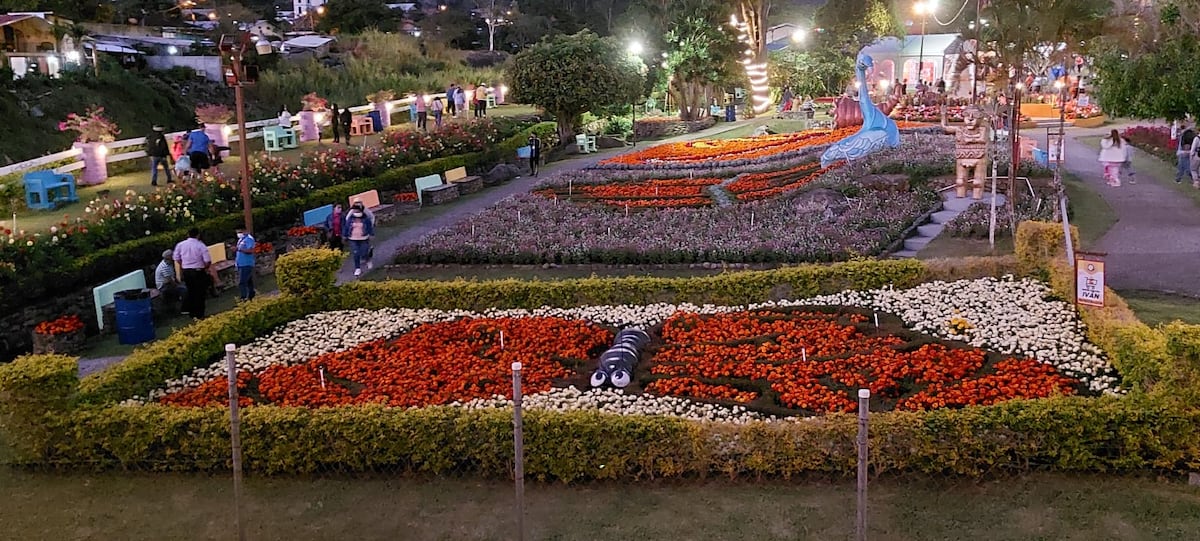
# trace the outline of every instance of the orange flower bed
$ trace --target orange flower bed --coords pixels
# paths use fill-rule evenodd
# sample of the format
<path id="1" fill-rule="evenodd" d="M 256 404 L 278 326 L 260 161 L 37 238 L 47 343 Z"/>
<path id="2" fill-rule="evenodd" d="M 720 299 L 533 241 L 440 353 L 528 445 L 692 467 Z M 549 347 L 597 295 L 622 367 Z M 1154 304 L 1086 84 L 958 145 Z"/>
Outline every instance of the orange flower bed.
<path id="1" fill-rule="evenodd" d="M 707 197 L 695 197 L 691 198 L 646 199 L 609 199 L 599 200 L 603 203 L 610 206 L 624 208 L 676 208 L 706 206 L 712 204 L 712 200 Z"/>
<path id="2" fill-rule="evenodd" d="M 287 234 L 288 237 L 301 237 L 309 235 L 320 234 L 320 228 L 313 226 L 294 226 L 288 229 Z"/>
<path id="3" fill-rule="evenodd" d="M 52 336 L 62 335 L 79 331 L 83 329 L 85 325 L 81 318 L 77 315 L 67 315 L 52 320 L 41 322 L 35 326 L 34 332 L 41 335 Z"/>
<path id="4" fill-rule="evenodd" d="M 987 351 L 975 348 L 953 348 L 933 342 L 911 349 L 906 339 L 886 334 L 868 335 L 863 314 L 742 312 L 705 316 L 682 312 L 669 318 L 661 330 L 664 343 L 652 359 L 651 373 L 663 377 L 645 388 L 650 392 L 747 404 L 759 398 L 759 393 L 735 394 L 727 384 L 710 388 L 706 380 L 740 380 L 775 391 L 779 406 L 813 413 L 848 412 L 857 410 L 856 389 L 869 388 L 875 400 L 890 409 L 912 410 L 992 404 L 1016 398 L 1037 398 L 1074 393 L 1079 381 L 1059 374 L 1053 367 L 1027 359 L 1003 359 L 991 363 Z"/>
<path id="5" fill-rule="evenodd" d="M 810 183 L 826 173 L 845 164 L 845 162 L 837 162 L 823 169 L 818 162 L 811 162 L 795 167 L 780 171 L 743 175 L 725 187 L 741 201 L 750 201 L 771 197 L 799 189 Z"/>
<path id="6" fill-rule="evenodd" d="M 706 177 L 702 178 L 657 179 L 639 181 L 575 186 L 568 194 L 567 188 L 545 189 L 539 190 L 533 193 L 549 198 L 569 198 L 581 201 L 590 201 L 620 208 L 628 207 L 632 209 L 659 208 L 674 208 L 708 206 L 714 202 L 707 193 L 707 187 L 721 183 L 724 179 Z"/>
<path id="7" fill-rule="evenodd" d="M 503 395 L 511 398 L 511 363 L 522 362 L 522 385 L 527 394 L 549 390 L 553 382 L 576 374 L 561 363 L 560 359 L 586 360 L 603 350 L 612 341 L 612 332 L 585 321 L 554 318 L 480 318 L 422 325 L 394 340 L 368 343 L 343 352 L 325 354 L 300 365 L 270 367 L 257 374 L 239 373 L 239 386 L 247 395 L 247 403 L 315 407 L 370 403 L 379 403 L 399 407 L 426 406 Z M 181 406 L 203 406 L 227 404 L 227 381 L 219 377 L 200 386 L 162 397 L 161 402 Z"/>
<path id="8" fill-rule="evenodd" d="M 658 145 L 639 151 L 625 154 L 600 161 L 600 165 L 655 165 L 684 164 L 706 161 L 724 162 L 737 160 L 761 158 L 803 149 L 807 147 L 832 144 L 858 131 L 859 126 L 828 130 L 813 130 L 793 133 L 721 140 L 702 140 Z M 928 124 L 905 122 L 897 122 L 898 128 L 905 129 L 921 127 Z"/>

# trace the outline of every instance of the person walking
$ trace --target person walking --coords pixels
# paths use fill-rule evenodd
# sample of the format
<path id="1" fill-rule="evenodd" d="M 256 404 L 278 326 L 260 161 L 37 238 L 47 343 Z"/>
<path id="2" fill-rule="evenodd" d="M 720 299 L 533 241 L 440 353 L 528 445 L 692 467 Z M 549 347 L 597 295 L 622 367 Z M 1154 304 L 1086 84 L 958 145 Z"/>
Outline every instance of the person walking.
<path id="1" fill-rule="evenodd" d="M 442 127 L 442 121 L 444 106 L 441 97 L 435 97 L 430 107 L 432 113 L 435 121 L 435 127 L 439 129 Z"/>
<path id="2" fill-rule="evenodd" d="M 1175 179 L 1175 183 L 1181 183 L 1184 176 L 1190 176 L 1191 166 L 1191 161 L 1194 153 L 1193 148 L 1197 138 L 1196 130 L 1190 127 L 1183 130 L 1178 141 L 1176 154 L 1177 160 L 1177 169 Z"/>
<path id="3" fill-rule="evenodd" d="M 244 301 L 252 300 L 255 295 L 253 277 L 255 265 L 255 249 L 256 243 L 254 238 L 243 226 L 237 229 L 237 238 L 235 262 L 239 278 L 239 298 Z"/>
<path id="4" fill-rule="evenodd" d="M 345 138 L 345 142 L 347 145 L 351 144 L 351 127 L 353 120 L 352 114 L 349 108 L 346 108 L 341 111 L 340 118 L 342 132 Z M 339 119 L 336 115 L 333 121 L 337 122 Z"/>
<path id="5" fill-rule="evenodd" d="M 343 237 L 342 232 L 344 217 L 343 208 L 340 203 L 334 205 L 333 210 L 323 223 L 328 236 L 328 241 L 330 248 L 338 250 L 343 250 Z"/>
<path id="6" fill-rule="evenodd" d="M 1109 186 L 1118 187 L 1121 185 L 1119 173 L 1121 167 L 1127 158 L 1127 144 L 1123 144 L 1122 139 L 1118 131 L 1114 128 L 1109 135 L 1101 140 L 1101 149 L 1098 160 L 1103 164 L 1104 176 Z"/>
<path id="7" fill-rule="evenodd" d="M 419 94 L 414 101 L 415 110 L 417 115 L 417 129 L 427 131 L 428 109 L 427 101 L 427 96 L 423 94 Z"/>
<path id="8" fill-rule="evenodd" d="M 176 273 L 172 250 L 168 249 L 162 253 L 162 259 L 156 268 L 154 276 L 156 289 L 158 289 L 167 307 L 174 307 L 176 303 L 183 300 L 187 293 L 187 288 L 180 280 Z"/>
<path id="9" fill-rule="evenodd" d="M 455 104 L 455 100 L 457 83 L 451 83 L 447 89 L 445 94 L 446 98 L 446 112 L 453 117 L 457 117 L 457 110 Z"/>
<path id="10" fill-rule="evenodd" d="M 465 117 L 467 112 L 465 91 L 462 87 L 456 85 L 455 90 L 454 98 L 456 110 L 456 118 L 460 113 Z"/>
<path id="11" fill-rule="evenodd" d="M 210 167 L 210 148 L 212 144 L 211 140 L 204 131 L 203 126 L 199 124 L 195 129 L 191 130 L 188 135 L 188 154 L 192 169 L 198 175 Z"/>
<path id="12" fill-rule="evenodd" d="M 340 143 L 340 117 L 339 108 L 336 103 L 332 103 L 331 119 L 332 119 L 331 123 L 332 137 L 333 143 Z"/>
<path id="13" fill-rule="evenodd" d="M 209 270 L 212 262 L 208 248 L 199 238 L 199 229 L 194 227 L 188 230 L 188 237 L 176 245 L 173 251 L 174 261 L 178 262 L 183 273 L 183 281 L 186 288 L 186 294 L 184 298 L 183 311 L 198 319 L 203 319 L 205 315 L 206 296 L 210 283 Z"/>
<path id="14" fill-rule="evenodd" d="M 158 171 L 160 163 L 166 175 L 167 183 L 173 183 L 169 159 L 170 149 L 164 134 L 164 128 L 160 125 L 153 125 L 152 132 L 146 139 L 146 153 L 150 158 L 150 162 L 152 170 L 151 181 L 151 186 L 157 186 Z"/>
<path id="15" fill-rule="evenodd" d="M 789 86 L 784 86 L 782 92 L 778 109 L 779 112 L 790 112 L 792 108 L 793 94 Z"/>
<path id="16" fill-rule="evenodd" d="M 1193 188 L 1200 189 L 1200 136 L 1192 138 L 1194 139 L 1190 148 L 1189 160 L 1190 162 L 1190 175 L 1192 179 Z"/>
<path id="17" fill-rule="evenodd" d="M 481 82 L 475 89 L 474 96 L 476 103 L 476 117 L 486 117 L 487 97 L 487 87 Z"/>
<path id="18" fill-rule="evenodd" d="M 343 237 L 348 240 L 354 264 L 354 276 L 361 276 L 362 268 L 364 261 L 368 270 L 372 269 L 370 239 L 374 234 L 374 216 L 365 209 L 361 200 L 355 199 L 343 225 Z"/>
<path id="19" fill-rule="evenodd" d="M 529 161 L 531 173 L 532 176 L 537 177 L 540 161 L 541 147 L 542 143 L 535 133 L 530 133 L 527 143 L 530 149 Z"/>

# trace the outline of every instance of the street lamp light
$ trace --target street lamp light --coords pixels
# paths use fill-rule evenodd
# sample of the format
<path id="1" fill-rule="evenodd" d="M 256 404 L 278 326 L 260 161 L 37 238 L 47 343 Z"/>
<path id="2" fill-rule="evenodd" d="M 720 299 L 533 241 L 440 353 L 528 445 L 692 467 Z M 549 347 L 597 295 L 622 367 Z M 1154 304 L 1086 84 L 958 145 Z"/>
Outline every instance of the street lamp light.
<path id="1" fill-rule="evenodd" d="M 921 22 L 921 36 L 919 50 L 919 60 L 917 68 L 917 79 L 919 85 L 922 81 L 923 63 L 923 55 L 924 45 L 928 15 L 936 9 L 936 4 L 935 0 L 924 0 L 917 2 L 914 6 L 914 12 L 922 17 Z"/>
<path id="2" fill-rule="evenodd" d="M 639 40 L 633 40 L 627 45 L 627 50 L 630 55 L 637 60 L 639 71 L 640 73 L 644 67 L 641 56 L 645 50 L 644 46 Z M 634 99 L 631 105 L 631 127 L 630 142 L 635 144 L 635 133 L 634 129 L 636 124 L 636 112 L 637 98 L 640 98 L 640 90 L 639 95 Z"/>
<path id="3" fill-rule="evenodd" d="M 806 39 L 807 35 L 807 31 L 802 28 L 798 28 L 791 34 L 791 41 L 795 43 L 801 43 Z"/>
<path id="4" fill-rule="evenodd" d="M 252 37 L 248 34 L 243 34 L 240 39 L 223 36 L 219 43 L 219 50 L 224 54 L 229 54 L 233 75 L 233 83 L 235 91 L 236 113 L 239 135 L 239 152 L 242 172 L 241 185 L 241 193 L 243 201 L 243 211 L 244 225 L 247 232 L 253 232 L 253 226 L 250 163 L 246 144 L 247 136 L 244 108 L 244 95 L 243 88 L 246 83 L 244 67 L 241 62 Z M 255 43 L 255 50 L 260 54 L 269 54 L 273 52 L 273 46 L 264 38 L 260 37 Z"/>

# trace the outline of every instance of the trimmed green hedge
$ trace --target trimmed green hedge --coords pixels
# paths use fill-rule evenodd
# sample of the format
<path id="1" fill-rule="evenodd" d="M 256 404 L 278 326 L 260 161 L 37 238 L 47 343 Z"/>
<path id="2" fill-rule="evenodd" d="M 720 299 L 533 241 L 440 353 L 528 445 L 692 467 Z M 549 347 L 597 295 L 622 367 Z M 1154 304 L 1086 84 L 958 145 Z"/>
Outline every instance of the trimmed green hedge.
<path id="1" fill-rule="evenodd" d="M 526 144 L 529 133 L 535 132 L 541 135 L 554 132 L 555 123 L 543 122 L 521 131 L 488 151 L 436 159 L 387 171 L 377 176 L 339 184 L 311 192 L 306 196 L 252 209 L 256 230 L 292 226 L 300 219 L 304 211 L 336 201 L 344 201 L 356 194 L 371 190 L 412 191 L 414 178 L 440 173 L 459 167 L 476 168 L 514 156 L 517 148 Z M 48 282 L 41 291 L 13 292 L 0 301 L 0 307 L 19 307 L 44 295 L 71 291 L 92 284 L 97 284 L 158 260 L 164 247 L 172 246 L 186 236 L 185 229 L 164 232 L 124 242 L 98 250 L 75 260 L 71 266 L 54 270 L 47 277 Z M 240 212 L 199 221 L 191 225 L 200 229 L 202 238 L 219 239 L 228 237 L 243 221 Z"/>
<path id="2" fill-rule="evenodd" d="M 325 248 L 309 248 L 289 252 L 280 257 L 277 263 L 276 272 L 277 283 L 281 292 L 286 295 L 319 295 L 331 293 L 335 285 L 337 272 L 341 266 L 345 256 L 341 251 Z"/>

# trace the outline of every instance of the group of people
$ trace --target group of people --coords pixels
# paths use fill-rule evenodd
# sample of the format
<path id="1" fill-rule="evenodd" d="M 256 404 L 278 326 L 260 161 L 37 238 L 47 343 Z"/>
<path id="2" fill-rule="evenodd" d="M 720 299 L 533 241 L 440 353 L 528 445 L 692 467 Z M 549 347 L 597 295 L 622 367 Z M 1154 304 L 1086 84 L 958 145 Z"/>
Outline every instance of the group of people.
<path id="1" fill-rule="evenodd" d="M 1110 134 L 1101 140 L 1101 149 L 1098 160 L 1103 164 L 1103 172 L 1105 180 L 1109 186 L 1117 187 L 1121 186 L 1121 176 L 1126 177 L 1132 185 L 1136 183 L 1131 160 L 1131 146 L 1128 141 L 1121 136 L 1118 130 L 1113 129 Z"/>
<path id="2" fill-rule="evenodd" d="M 1194 188 L 1200 189 L 1200 134 L 1195 126 L 1191 127 L 1185 127 L 1179 135 L 1176 152 L 1177 162 L 1177 170 L 1175 178 L 1175 183 L 1181 183 L 1184 178 L 1190 176 Z"/>
<path id="3" fill-rule="evenodd" d="M 155 286 L 161 293 L 165 302 L 171 304 L 181 300 L 180 312 L 198 319 L 205 318 L 207 297 L 216 294 L 215 286 L 219 281 L 208 247 L 200 238 L 199 228 L 191 228 L 186 239 L 180 242 L 172 249 L 165 250 L 162 254 L 162 260 L 154 271 Z M 256 293 L 253 277 L 256 259 L 255 252 L 256 240 L 245 228 L 237 228 L 234 261 L 238 276 L 240 300 L 247 301 L 253 299 Z M 177 265 L 182 275 L 177 274 Z"/>
<path id="4" fill-rule="evenodd" d="M 936 83 L 928 82 L 923 80 L 919 80 L 915 88 L 916 94 L 920 95 L 930 91 L 936 91 L 937 94 L 945 94 L 947 86 L 945 79 L 939 79 Z M 903 80 L 896 79 L 893 84 L 893 92 L 898 96 L 903 96 L 908 94 L 909 84 L 908 78 Z"/>
<path id="5" fill-rule="evenodd" d="M 368 270 L 372 269 L 373 249 L 370 242 L 375 233 L 375 217 L 360 199 L 356 199 L 352 202 L 349 212 L 345 212 L 341 204 L 335 204 L 332 213 L 325 219 L 324 228 L 328 243 L 331 248 L 341 250 L 348 247 L 351 253 L 354 265 L 354 276 L 361 276 L 364 264 Z"/>
<path id="6" fill-rule="evenodd" d="M 466 89 L 456 83 L 451 83 L 446 92 L 447 105 L 446 110 L 452 117 L 458 117 L 459 113 L 466 115 L 468 98 Z M 481 83 L 474 87 L 469 98 L 476 118 L 485 117 L 488 101 L 488 88 L 485 84 Z"/>
<path id="7" fill-rule="evenodd" d="M 153 126 L 151 134 L 146 137 L 145 150 L 151 164 L 151 186 L 158 186 L 158 176 L 160 164 L 166 175 L 167 183 L 173 183 L 171 162 L 174 162 L 175 176 L 184 179 L 193 174 L 198 175 L 205 170 L 221 163 L 221 153 L 230 150 L 228 146 L 217 145 L 205 132 L 202 124 L 181 135 L 177 135 L 172 143 L 168 144 L 164 131 L 164 127 L 160 125 Z"/>
<path id="8" fill-rule="evenodd" d="M 348 108 L 342 109 L 335 103 L 331 103 L 330 124 L 334 143 L 341 143 L 343 136 L 346 144 L 351 144 L 351 128 L 353 121 L 353 115 Z M 285 105 L 282 109 L 278 117 L 277 125 L 286 129 L 293 129 L 293 116 Z"/>
<path id="9" fill-rule="evenodd" d="M 793 94 L 791 88 L 785 86 L 782 91 L 779 107 L 779 112 L 799 112 L 804 113 L 807 118 L 812 118 L 815 116 L 816 106 L 811 96 L 798 96 Z"/>

